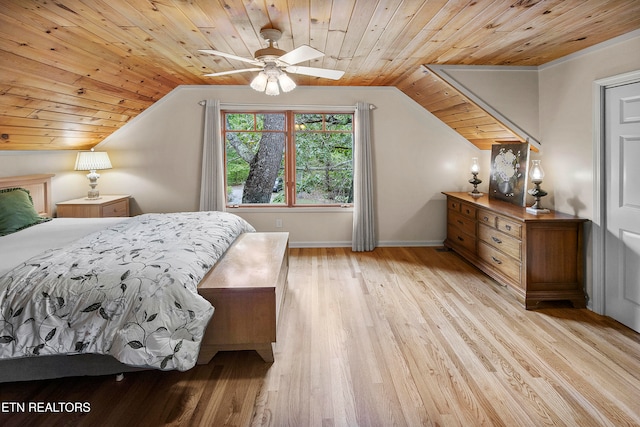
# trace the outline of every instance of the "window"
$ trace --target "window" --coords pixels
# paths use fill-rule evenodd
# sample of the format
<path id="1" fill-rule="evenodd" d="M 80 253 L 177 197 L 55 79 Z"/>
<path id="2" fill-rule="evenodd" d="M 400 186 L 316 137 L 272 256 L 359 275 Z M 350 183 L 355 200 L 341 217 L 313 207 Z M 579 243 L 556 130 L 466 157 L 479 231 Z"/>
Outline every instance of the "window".
<path id="1" fill-rule="evenodd" d="M 227 206 L 269 205 L 274 206 L 339 206 L 352 204 L 353 193 L 353 113 L 301 113 L 292 111 L 272 112 L 229 112 L 223 113 L 223 129 L 225 141 L 226 165 Z"/>

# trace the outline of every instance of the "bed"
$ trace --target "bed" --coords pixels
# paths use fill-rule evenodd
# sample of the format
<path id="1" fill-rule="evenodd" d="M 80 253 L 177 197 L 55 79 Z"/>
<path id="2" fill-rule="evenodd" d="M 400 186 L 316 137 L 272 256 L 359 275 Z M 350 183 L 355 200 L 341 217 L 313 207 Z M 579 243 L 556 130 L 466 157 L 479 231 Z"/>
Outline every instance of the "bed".
<path id="1" fill-rule="evenodd" d="M 17 230 L 0 238 L 0 382 L 17 381 L 83 375 L 103 375 L 141 369 L 186 370 L 197 364 L 208 363 L 219 350 L 255 350 L 267 361 L 273 361 L 273 344 L 276 340 L 278 317 L 286 289 L 288 266 L 288 233 L 258 233 L 244 220 L 228 213 L 210 212 L 187 212 L 171 214 L 146 214 L 131 218 L 51 218 L 51 175 L 31 175 L 20 177 L 0 178 L 0 194 L 4 202 L 15 195 L 24 205 L 26 192 L 37 220 L 24 229 L 9 222 Z M 3 216 L 0 210 L 0 225 L 7 226 L 6 208 Z"/>

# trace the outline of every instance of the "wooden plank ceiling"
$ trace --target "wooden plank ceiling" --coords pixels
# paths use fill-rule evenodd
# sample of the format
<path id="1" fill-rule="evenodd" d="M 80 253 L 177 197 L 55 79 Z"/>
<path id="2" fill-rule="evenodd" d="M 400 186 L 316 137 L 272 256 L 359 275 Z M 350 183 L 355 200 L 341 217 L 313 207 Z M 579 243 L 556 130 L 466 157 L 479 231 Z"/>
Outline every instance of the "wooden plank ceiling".
<path id="1" fill-rule="evenodd" d="M 326 55 L 303 65 L 343 70 L 346 75 L 338 81 L 293 75 L 297 85 L 398 86 L 415 100 L 416 84 L 420 85 L 420 101 L 428 110 L 443 88 L 418 79 L 422 64 L 448 64 L 536 66 L 640 28 L 640 0 L 378 0 L 82 0 L 0 0 L 0 150 L 79 149 L 91 148 L 176 87 L 187 84 L 246 85 L 252 80 L 252 72 L 212 78 L 202 74 L 247 68 L 244 62 L 199 53 L 197 49 L 213 49 L 252 59 L 254 51 L 266 46 L 259 34 L 261 28 L 276 27 L 284 33 L 277 47 L 288 51 L 307 43 Z"/>

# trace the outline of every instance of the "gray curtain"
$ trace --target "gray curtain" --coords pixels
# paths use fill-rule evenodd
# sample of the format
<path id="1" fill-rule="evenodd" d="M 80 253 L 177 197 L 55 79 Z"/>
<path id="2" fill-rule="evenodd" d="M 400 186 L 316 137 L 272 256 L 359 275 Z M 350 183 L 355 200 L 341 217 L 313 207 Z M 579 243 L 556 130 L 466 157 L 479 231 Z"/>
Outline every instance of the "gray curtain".
<path id="1" fill-rule="evenodd" d="M 373 180 L 371 142 L 371 121 L 370 117 L 371 105 L 363 102 L 357 102 L 354 121 L 355 128 L 354 155 L 354 200 L 352 246 L 352 251 L 372 251 L 376 245 L 376 235 L 375 230 Z"/>
<path id="2" fill-rule="evenodd" d="M 220 104 L 220 100 L 205 100 L 204 130 L 201 177 L 200 200 L 199 211 L 224 211 L 226 204 L 226 197 L 224 185 L 224 145 L 222 135 Z"/>

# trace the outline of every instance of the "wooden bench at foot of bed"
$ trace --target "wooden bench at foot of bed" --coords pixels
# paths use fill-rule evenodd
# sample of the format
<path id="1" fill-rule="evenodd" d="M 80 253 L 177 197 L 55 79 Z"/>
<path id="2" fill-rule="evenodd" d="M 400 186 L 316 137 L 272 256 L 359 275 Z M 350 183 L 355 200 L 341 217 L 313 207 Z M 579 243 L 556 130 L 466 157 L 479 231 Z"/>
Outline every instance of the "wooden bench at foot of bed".
<path id="1" fill-rule="evenodd" d="M 198 364 L 207 364 L 218 351 L 237 350 L 255 350 L 267 362 L 274 362 L 272 345 L 276 340 L 278 317 L 286 292 L 288 268 L 288 232 L 270 232 L 268 233 L 243 233 L 198 285 L 198 292 L 214 306 L 215 310 L 212 318 L 207 327 L 200 350 Z"/>

